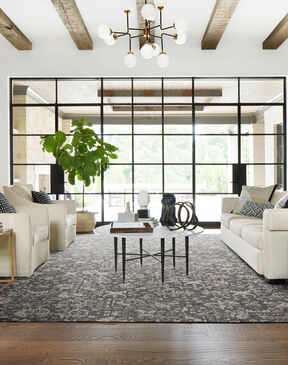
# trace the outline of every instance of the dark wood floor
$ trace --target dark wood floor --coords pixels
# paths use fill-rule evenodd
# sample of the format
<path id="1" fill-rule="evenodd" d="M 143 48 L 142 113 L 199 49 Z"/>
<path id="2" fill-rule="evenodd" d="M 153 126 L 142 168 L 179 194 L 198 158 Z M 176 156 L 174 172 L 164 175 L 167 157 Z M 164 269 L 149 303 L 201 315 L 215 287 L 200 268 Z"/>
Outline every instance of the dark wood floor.
<path id="1" fill-rule="evenodd" d="M 0 364 L 6 365 L 13 364 L 62 365 L 85 364 L 113 365 L 126 364 L 137 365 L 141 364 L 150 365 L 219 364 L 257 364 L 261 365 L 274 364 L 288 365 L 288 324 L 117 324 L 67 323 L 0 323 Z"/>

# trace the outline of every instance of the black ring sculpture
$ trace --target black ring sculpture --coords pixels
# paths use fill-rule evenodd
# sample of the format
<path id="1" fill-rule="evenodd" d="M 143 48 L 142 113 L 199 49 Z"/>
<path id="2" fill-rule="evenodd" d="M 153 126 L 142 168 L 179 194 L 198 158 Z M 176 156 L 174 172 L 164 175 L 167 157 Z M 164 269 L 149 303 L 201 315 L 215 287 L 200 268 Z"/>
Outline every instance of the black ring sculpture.
<path id="1" fill-rule="evenodd" d="M 195 213 L 195 209 L 193 204 L 190 202 L 177 202 L 169 207 L 165 212 L 164 221 L 169 230 L 172 231 L 178 230 L 182 228 L 185 230 L 193 231 L 198 225 L 198 219 Z M 172 209 L 175 208 L 178 207 L 177 218 L 177 222 L 175 222 L 170 213 L 174 210 Z M 181 217 L 181 213 L 183 209 L 186 211 L 186 217 L 185 221 L 182 221 Z M 167 223 L 169 222 L 173 221 L 173 227 L 172 227 Z M 192 226 L 192 229 L 187 227 Z"/>

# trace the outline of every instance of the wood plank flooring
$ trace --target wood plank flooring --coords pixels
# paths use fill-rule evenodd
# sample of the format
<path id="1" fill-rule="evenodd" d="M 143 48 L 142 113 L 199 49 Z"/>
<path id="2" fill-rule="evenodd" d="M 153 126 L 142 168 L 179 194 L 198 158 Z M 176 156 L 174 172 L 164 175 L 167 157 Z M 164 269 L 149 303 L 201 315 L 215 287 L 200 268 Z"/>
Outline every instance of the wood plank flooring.
<path id="1" fill-rule="evenodd" d="M 43 365 L 49 364 L 58 365 L 89 364 L 110 365 L 137 365 L 141 364 L 152 365 L 221 364 L 254 364 L 265 365 L 288 364 L 288 324 L 111 324 L 77 323 L 0 323 L 0 364 Z"/>

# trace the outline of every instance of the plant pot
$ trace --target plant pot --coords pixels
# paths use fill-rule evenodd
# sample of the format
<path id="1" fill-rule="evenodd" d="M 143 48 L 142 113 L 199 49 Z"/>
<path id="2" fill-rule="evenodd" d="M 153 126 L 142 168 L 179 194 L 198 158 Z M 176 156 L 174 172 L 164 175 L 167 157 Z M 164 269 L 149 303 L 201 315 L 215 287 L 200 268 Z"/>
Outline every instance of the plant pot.
<path id="1" fill-rule="evenodd" d="M 79 233 L 88 233 L 93 232 L 94 227 L 95 229 L 96 219 L 96 213 L 90 212 L 77 212 L 77 217 L 76 232 Z"/>

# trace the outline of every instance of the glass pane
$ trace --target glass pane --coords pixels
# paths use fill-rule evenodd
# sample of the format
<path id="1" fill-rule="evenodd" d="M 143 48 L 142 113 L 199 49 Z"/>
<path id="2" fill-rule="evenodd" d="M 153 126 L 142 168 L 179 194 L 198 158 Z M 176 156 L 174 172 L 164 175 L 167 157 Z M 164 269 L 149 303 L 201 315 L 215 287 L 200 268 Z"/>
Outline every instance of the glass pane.
<path id="1" fill-rule="evenodd" d="M 104 192 L 107 193 L 112 192 L 121 193 L 128 192 L 132 192 L 132 167 L 129 165 L 125 166 L 119 165 L 112 165 L 104 174 Z"/>
<path id="2" fill-rule="evenodd" d="M 170 105 L 164 107 L 164 133 L 169 134 L 192 134 L 193 131 L 192 126 L 192 106 L 182 105 Z"/>
<path id="3" fill-rule="evenodd" d="M 79 106 L 72 106 L 66 107 L 68 106 L 62 107 L 62 105 L 59 109 L 59 121 L 58 119 L 59 126 L 59 130 L 66 132 L 64 133 L 69 133 L 71 129 L 73 119 L 74 120 L 79 120 L 85 117 L 88 123 L 92 123 L 92 127 L 96 134 L 101 134 L 101 121 L 100 112 L 101 110 L 99 106 L 88 106 L 83 107 Z"/>
<path id="4" fill-rule="evenodd" d="M 104 141 L 109 143 L 115 146 L 120 149 L 115 153 L 118 155 L 118 158 L 114 160 L 111 160 L 111 162 L 116 163 L 131 163 L 132 161 L 132 136 L 124 136 L 118 135 L 120 136 L 104 136 Z"/>
<path id="5" fill-rule="evenodd" d="M 101 215 L 101 195 L 86 194 L 85 196 L 84 194 L 84 209 L 90 211 L 88 212 L 93 212 L 97 213 L 96 218 L 98 221 Z M 78 196 L 78 198 L 82 198 L 82 196 Z M 81 206 L 82 208 L 82 204 L 81 202 Z"/>
<path id="6" fill-rule="evenodd" d="M 226 195 L 196 195 L 195 203 L 196 213 L 197 216 L 199 221 L 206 222 L 218 222 L 220 221 L 221 213 L 221 206 L 222 198 Z M 206 208 L 209 207 L 209 209 Z"/>
<path id="7" fill-rule="evenodd" d="M 117 221 L 118 219 L 118 213 L 123 212 L 124 212 L 126 208 L 125 206 L 127 202 L 131 202 L 130 203 L 131 212 L 133 210 L 132 199 L 132 195 L 114 194 L 105 194 L 104 197 L 104 221 L 108 222 L 113 221 Z"/>
<path id="8" fill-rule="evenodd" d="M 252 102 L 260 103 L 264 102 L 265 103 L 270 103 L 283 102 L 283 98 L 284 86 L 283 79 L 264 78 L 262 79 L 249 79 L 241 78 L 240 83 L 240 99 L 242 103 L 246 102 L 247 103 L 254 103 Z"/>
<path id="9" fill-rule="evenodd" d="M 51 80 L 13 80 L 13 104 L 50 104 L 55 103 L 55 81 Z"/>
<path id="10" fill-rule="evenodd" d="M 132 99 L 131 85 L 131 79 L 104 79 L 103 82 L 103 91 L 104 103 L 131 103 Z"/>
<path id="11" fill-rule="evenodd" d="M 160 79 L 136 79 L 138 80 L 134 80 L 134 103 L 162 103 L 162 83 Z"/>
<path id="12" fill-rule="evenodd" d="M 250 106 L 246 107 L 241 107 L 241 134 L 270 133 L 283 133 L 283 110 L 284 110 L 282 106 Z"/>
<path id="13" fill-rule="evenodd" d="M 139 165 L 135 165 L 134 170 L 135 192 L 138 192 L 142 190 L 147 190 L 150 194 L 150 192 L 154 192 L 158 193 L 162 191 L 162 166 L 148 165 L 141 166 Z"/>
<path id="14" fill-rule="evenodd" d="M 238 141 L 237 136 L 196 136 L 196 163 L 236 163 L 238 160 Z"/>
<path id="15" fill-rule="evenodd" d="M 184 79 L 164 79 L 164 103 L 192 103 L 192 79 L 187 78 Z"/>
<path id="16" fill-rule="evenodd" d="M 76 79 L 72 80 L 58 80 L 58 103 L 101 103 L 101 85 L 100 80 L 91 80 Z"/>
<path id="17" fill-rule="evenodd" d="M 192 163 L 192 137 L 190 136 L 165 136 L 164 139 L 164 147 L 165 153 L 164 157 L 165 163 Z"/>
<path id="18" fill-rule="evenodd" d="M 241 163 L 280 163 L 284 161 L 284 157 L 283 148 L 284 144 L 283 141 L 283 136 L 279 135 L 278 136 L 264 135 L 260 136 L 254 135 L 249 136 L 245 136 L 241 137 Z"/>
<path id="19" fill-rule="evenodd" d="M 50 165 L 30 166 L 32 165 L 23 165 L 17 166 L 17 165 L 13 167 L 13 172 L 14 178 L 13 183 L 26 184 L 32 184 L 33 188 L 38 191 L 41 190 L 50 193 L 51 189 L 50 184 Z"/>
<path id="20" fill-rule="evenodd" d="M 238 114 L 237 107 L 233 106 L 205 106 L 202 111 L 196 110 L 195 113 L 195 134 L 238 134 Z"/>
<path id="21" fill-rule="evenodd" d="M 79 179 L 75 179 L 75 185 L 71 185 L 68 181 L 68 177 L 65 173 L 65 193 L 72 193 L 70 194 L 77 193 L 83 193 L 83 182 L 78 180 Z M 84 192 L 87 193 L 100 193 L 101 191 L 101 177 L 95 177 L 95 183 L 91 182 L 90 186 L 86 187 L 84 187 Z"/>
<path id="22" fill-rule="evenodd" d="M 283 189 L 284 185 L 284 165 L 247 165 L 247 185 L 262 186 L 267 186 L 277 184 L 279 189 Z"/>
<path id="23" fill-rule="evenodd" d="M 132 134 L 132 109 L 131 105 L 104 105 L 104 117 L 103 115 L 104 122 L 104 134 L 115 134 L 113 133 L 122 134 Z"/>
<path id="24" fill-rule="evenodd" d="M 151 106 L 134 106 L 134 134 L 162 134 L 162 107 L 156 106 Z"/>
<path id="25" fill-rule="evenodd" d="M 232 187 L 233 189 L 232 180 L 233 175 L 232 170 L 232 166 L 226 165 L 203 165 L 201 166 L 196 166 L 196 193 L 232 193 Z"/>
<path id="26" fill-rule="evenodd" d="M 238 103 L 238 84 L 237 79 L 216 79 L 211 78 L 203 79 L 198 79 L 196 78 L 194 82 L 195 92 L 194 90 L 195 95 L 194 99 L 196 103 Z"/>
<path id="27" fill-rule="evenodd" d="M 40 140 L 41 140 L 39 136 L 13 136 L 13 157 L 14 163 L 44 163 L 51 164 L 49 163 L 55 164 L 55 159 L 51 153 L 43 152 L 40 144 Z"/>
<path id="28" fill-rule="evenodd" d="M 183 166 L 179 165 L 175 166 L 176 165 L 168 165 L 170 166 L 165 166 L 164 171 L 164 177 L 165 187 L 164 189 L 165 193 L 186 192 L 191 193 L 192 189 L 192 166 L 187 165 Z"/>
<path id="29" fill-rule="evenodd" d="M 55 109 L 51 107 L 13 107 L 13 134 L 53 134 L 55 131 Z"/>
<path id="30" fill-rule="evenodd" d="M 153 136 L 149 135 L 151 136 L 135 136 L 134 139 L 135 163 L 158 163 L 162 161 L 162 137 L 160 136 Z"/>

